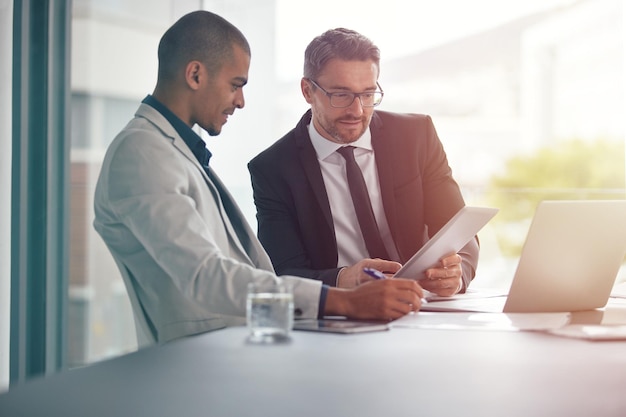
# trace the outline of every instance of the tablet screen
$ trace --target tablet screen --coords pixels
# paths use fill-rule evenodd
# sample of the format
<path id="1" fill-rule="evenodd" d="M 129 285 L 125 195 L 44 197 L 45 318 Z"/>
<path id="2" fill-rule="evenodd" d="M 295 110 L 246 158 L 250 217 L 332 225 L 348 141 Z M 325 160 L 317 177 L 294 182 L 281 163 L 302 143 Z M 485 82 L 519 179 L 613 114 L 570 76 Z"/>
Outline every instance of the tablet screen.
<path id="1" fill-rule="evenodd" d="M 400 270 L 396 272 L 394 276 L 419 280 L 425 278 L 424 273 L 426 269 L 433 267 L 444 257 L 456 253 L 472 239 L 478 232 L 498 211 L 498 209 L 485 207 L 477 207 L 465 206 L 454 216 L 410 259 L 406 262 Z"/>

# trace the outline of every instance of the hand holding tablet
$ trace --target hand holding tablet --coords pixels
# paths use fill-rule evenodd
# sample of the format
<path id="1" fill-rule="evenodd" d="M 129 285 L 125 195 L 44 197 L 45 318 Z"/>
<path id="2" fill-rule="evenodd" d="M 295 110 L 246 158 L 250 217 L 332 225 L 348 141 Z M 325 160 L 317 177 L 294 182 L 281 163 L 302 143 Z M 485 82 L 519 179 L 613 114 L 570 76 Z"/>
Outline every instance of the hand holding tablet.
<path id="1" fill-rule="evenodd" d="M 410 278 L 420 280 L 425 278 L 424 272 L 428 269 L 438 264 L 439 261 L 446 256 L 457 253 L 492 219 L 499 210 L 495 208 L 466 206 L 461 209 L 419 250 L 404 264 L 402 268 L 395 273 L 394 277 Z"/>

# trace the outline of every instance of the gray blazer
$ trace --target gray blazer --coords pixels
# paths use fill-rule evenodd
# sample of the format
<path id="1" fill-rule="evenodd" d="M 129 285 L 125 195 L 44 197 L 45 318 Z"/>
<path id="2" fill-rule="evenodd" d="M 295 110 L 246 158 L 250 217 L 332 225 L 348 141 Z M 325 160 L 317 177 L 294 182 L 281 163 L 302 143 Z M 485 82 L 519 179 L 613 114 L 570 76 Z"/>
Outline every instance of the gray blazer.
<path id="1" fill-rule="evenodd" d="M 94 203 L 95 215 L 94 226 L 107 245 L 120 270 L 130 297 L 140 346 L 224 327 L 244 323 L 247 287 L 248 282 L 276 279 L 270 260 L 229 193 L 214 173 L 210 179 L 183 140 L 160 113 L 146 104 L 141 104 L 134 117 L 112 142 L 105 156 L 96 188 Z M 293 277 L 282 277 L 293 282 L 296 317 L 317 318 L 321 285 L 319 281 Z"/>

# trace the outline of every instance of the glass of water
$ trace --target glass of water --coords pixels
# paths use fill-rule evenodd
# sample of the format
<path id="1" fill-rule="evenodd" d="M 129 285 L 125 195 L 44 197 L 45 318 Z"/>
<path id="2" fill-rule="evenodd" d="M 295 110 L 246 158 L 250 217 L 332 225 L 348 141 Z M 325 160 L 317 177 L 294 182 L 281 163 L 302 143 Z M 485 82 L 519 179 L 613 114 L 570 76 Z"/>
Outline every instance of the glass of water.
<path id="1" fill-rule="evenodd" d="M 280 278 L 272 281 L 253 283 L 248 284 L 247 307 L 247 324 L 249 331 L 248 341 L 254 343 L 284 343 L 290 340 L 290 332 L 293 326 L 293 311 L 294 307 L 292 286 Z"/>

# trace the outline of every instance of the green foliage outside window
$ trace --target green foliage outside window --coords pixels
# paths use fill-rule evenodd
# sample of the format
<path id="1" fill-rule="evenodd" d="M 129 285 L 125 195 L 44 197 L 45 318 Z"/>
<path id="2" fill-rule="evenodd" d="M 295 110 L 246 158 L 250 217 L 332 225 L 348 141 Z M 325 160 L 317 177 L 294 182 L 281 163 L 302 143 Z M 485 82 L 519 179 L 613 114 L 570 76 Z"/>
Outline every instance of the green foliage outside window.
<path id="1" fill-rule="evenodd" d="M 623 140 L 607 140 L 585 141 L 577 139 L 556 144 L 539 150 L 534 154 L 515 157 L 506 162 L 503 174 L 492 177 L 489 185 L 487 199 L 490 206 L 501 208 L 494 220 L 501 249 L 505 255 L 519 256 L 529 224 L 538 203 L 543 200 L 580 200 L 603 199 L 626 199 L 625 187 L 626 183 L 625 149 Z"/>

